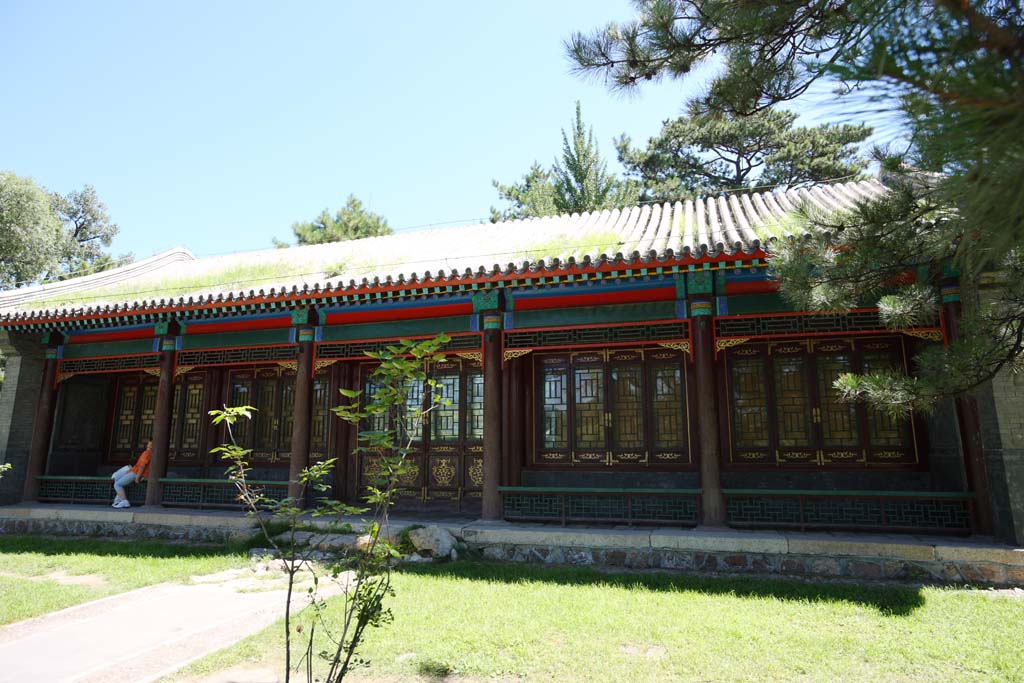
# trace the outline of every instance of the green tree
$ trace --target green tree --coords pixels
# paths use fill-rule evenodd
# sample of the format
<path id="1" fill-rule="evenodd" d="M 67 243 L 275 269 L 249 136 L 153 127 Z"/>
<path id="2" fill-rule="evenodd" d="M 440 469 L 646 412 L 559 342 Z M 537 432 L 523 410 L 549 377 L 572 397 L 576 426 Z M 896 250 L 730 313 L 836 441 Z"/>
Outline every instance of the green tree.
<path id="1" fill-rule="evenodd" d="M 131 254 L 114 257 L 105 251 L 119 231 L 118 226 L 110 220 L 106 205 L 99 199 L 94 187 L 87 185 L 80 191 L 73 191 L 65 195 L 51 193 L 51 205 L 64 226 L 65 238 L 57 270 L 49 274 L 48 279 L 66 279 L 90 274 L 129 263 L 133 258 Z"/>
<path id="2" fill-rule="evenodd" d="M 319 244 L 393 234 L 385 218 L 366 209 L 357 197 L 350 195 L 347 200 L 346 205 L 332 215 L 328 209 L 324 209 L 313 221 L 293 223 L 291 227 L 298 245 Z M 279 247 L 284 247 L 289 245 L 276 239 L 275 244 Z"/>
<path id="3" fill-rule="evenodd" d="M 21 177 L 9 172 L 0 172 L 0 289 L 9 289 L 36 281 L 41 275 L 57 266 L 63 243 L 63 236 L 60 222 L 53 210 L 50 197 L 45 190 L 29 178 Z"/>
<path id="4" fill-rule="evenodd" d="M 844 217 L 805 214 L 801 217 L 821 236 L 804 245 L 775 244 L 774 263 L 786 297 L 806 309 L 832 309 L 867 303 L 878 305 L 886 322 L 894 327 L 937 317 L 938 288 L 950 270 L 958 270 L 964 298 L 963 339 L 918 355 L 916 377 L 906 378 L 883 372 L 844 377 L 839 384 L 850 395 L 896 412 L 933 406 L 937 398 L 972 389 L 1007 367 L 1020 371 L 1024 362 L 1024 292 L 1020 286 L 1024 248 L 1024 31 L 1024 15 L 1015 1 L 798 0 L 784 3 L 742 3 L 729 0 L 650 0 L 636 3 L 635 19 L 569 38 L 565 47 L 580 72 L 603 74 L 611 88 L 629 89 L 666 76 L 687 80 L 695 68 L 715 56 L 722 66 L 698 101 L 702 110 L 748 116 L 804 95 L 815 82 L 831 83 L 844 108 L 890 112 L 900 116 L 910 145 L 904 154 L 883 156 L 883 165 L 897 176 L 891 195 Z M 983 275 L 1001 284 L 982 293 Z M 932 175 L 905 172 L 908 166 Z"/>
<path id="5" fill-rule="evenodd" d="M 621 180 L 607 172 L 607 163 L 602 159 L 591 128 L 585 127 L 582 118 L 580 101 L 577 101 L 571 135 L 562 129 L 563 144 L 561 157 L 547 170 L 535 162 L 521 181 L 508 185 L 492 181 L 501 198 L 512 205 L 502 211 L 491 207 L 491 221 L 547 216 L 564 213 L 578 213 L 601 210 L 634 204 L 639 199 L 639 184 Z"/>
<path id="6" fill-rule="evenodd" d="M 804 183 L 818 182 L 856 174 L 864 170 L 864 161 L 857 158 L 858 147 L 871 133 L 871 129 L 863 125 L 823 125 L 812 127 L 794 127 L 797 115 L 791 112 L 766 109 L 750 116 L 736 116 L 727 112 L 715 113 L 703 111 L 697 103 L 691 103 L 687 116 L 665 121 L 659 134 L 649 140 L 645 149 L 632 147 L 630 139 L 624 135 L 615 141 L 620 161 L 625 167 L 627 176 L 637 178 L 643 186 L 645 200 L 672 201 L 731 190 L 763 185 L 789 187 Z"/>

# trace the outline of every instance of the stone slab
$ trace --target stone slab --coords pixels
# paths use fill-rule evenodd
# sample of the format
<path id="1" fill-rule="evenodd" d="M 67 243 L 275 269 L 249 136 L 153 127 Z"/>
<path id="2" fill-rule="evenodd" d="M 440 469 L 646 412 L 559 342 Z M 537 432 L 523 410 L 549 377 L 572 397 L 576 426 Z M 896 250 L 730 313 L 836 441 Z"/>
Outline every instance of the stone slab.
<path id="1" fill-rule="evenodd" d="M 853 534 L 805 534 L 789 535 L 787 539 L 788 546 L 786 552 L 792 554 L 838 556 L 852 556 L 870 558 L 900 559 L 922 561 L 931 561 L 936 559 L 934 546 L 928 543 L 915 542 L 911 539 L 902 539 L 877 536 L 866 539 Z"/>
<path id="2" fill-rule="evenodd" d="M 936 559 L 943 561 L 964 562 L 974 562 L 996 563 L 1016 567 L 1024 567 L 1024 548 L 1015 548 L 1007 546 L 995 546 L 966 543 L 962 544 L 941 544 L 935 546 Z"/>
<path id="3" fill-rule="evenodd" d="M 514 525 L 501 526 L 472 524 L 463 528 L 460 533 L 466 542 L 476 544 L 494 544 L 554 546 L 586 548 L 642 548 L 646 549 L 650 547 L 650 532 L 645 530 L 625 531 L 568 527 L 548 527 L 540 526 L 532 528 Z"/>
<path id="4" fill-rule="evenodd" d="M 657 549 L 708 552 L 769 553 L 787 553 L 787 540 L 781 532 L 767 531 L 734 531 L 726 529 L 699 529 L 657 529 L 650 533 L 650 547 Z"/>

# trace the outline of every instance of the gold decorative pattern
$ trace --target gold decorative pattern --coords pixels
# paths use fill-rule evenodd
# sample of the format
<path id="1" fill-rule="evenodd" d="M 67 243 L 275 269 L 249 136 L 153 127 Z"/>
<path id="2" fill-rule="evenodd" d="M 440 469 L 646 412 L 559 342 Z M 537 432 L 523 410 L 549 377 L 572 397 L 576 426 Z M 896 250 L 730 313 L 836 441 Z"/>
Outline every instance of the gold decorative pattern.
<path id="1" fill-rule="evenodd" d="M 681 341 L 677 342 L 664 342 L 657 344 L 661 347 L 684 352 L 691 355 L 693 353 L 690 341 Z"/>
<path id="2" fill-rule="evenodd" d="M 758 354 L 761 352 L 756 348 L 746 348 L 744 349 L 740 349 L 733 351 L 733 354 L 737 356 L 753 356 Z"/>
<path id="3" fill-rule="evenodd" d="M 407 461 L 408 466 L 407 471 L 398 477 L 398 482 L 403 485 L 407 486 L 411 486 L 415 484 L 419 475 L 419 466 L 415 463 Z"/>
<path id="4" fill-rule="evenodd" d="M 72 377 L 76 374 L 72 372 L 68 372 L 64 373 L 58 373 L 56 377 L 56 382 L 59 383 Z"/>
<path id="5" fill-rule="evenodd" d="M 194 369 L 194 366 L 182 365 L 184 366 L 177 366 L 175 369 L 175 378 L 177 378 L 184 374 L 189 372 Z"/>
<path id="6" fill-rule="evenodd" d="M 332 365 L 337 362 L 337 359 L 322 359 L 314 361 L 314 373 L 319 371 L 324 368 Z"/>
<path id="7" fill-rule="evenodd" d="M 473 352 L 465 351 L 463 352 L 457 352 L 454 354 L 461 358 L 468 360 L 482 363 L 483 357 L 482 352 Z"/>
<path id="8" fill-rule="evenodd" d="M 873 454 L 874 457 L 879 459 L 886 460 L 901 459 L 907 456 L 903 451 L 896 451 L 888 450 L 886 451 L 875 451 Z"/>
<path id="9" fill-rule="evenodd" d="M 298 372 L 297 371 L 297 361 L 277 361 L 277 365 L 284 369 Z"/>
<path id="10" fill-rule="evenodd" d="M 467 473 L 469 477 L 471 484 L 476 487 L 481 487 L 483 483 L 483 462 L 482 458 L 473 459 L 473 461 L 467 469 Z"/>
<path id="11" fill-rule="evenodd" d="M 744 460 L 759 460 L 763 459 L 766 455 L 762 452 L 754 451 L 746 451 L 742 452 L 735 453 L 735 457 Z"/>
<path id="12" fill-rule="evenodd" d="M 841 343 L 832 343 L 825 343 L 817 345 L 816 349 L 817 351 L 832 352 L 846 350 L 848 345 Z"/>
<path id="13" fill-rule="evenodd" d="M 715 338 L 715 347 L 716 353 L 723 350 L 741 345 L 749 341 L 751 338 L 743 337 L 736 337 L 732 338 Z"/>
<path id="14" fill-rule="evenodd" d="M 503 358 L 506 362 L 526 355 L 532 352 L 533 349 L 506 349 L 503 354 Z"/>
<path id="15" fill-rule="evenodd" d="M 901 332 L 909 336 L 935 342 L 942 342 L 942 335 L 941 330 L 935 329 L 908 329 Z"/>
<path id="16" fill-rule="evenodd" d="M 431 475 L 435 483 L 440 486 L 447 487 L 453 482 L 456 474 L 455 468 L 453 467 L 449 458 L 440 458 L 435 461 L 431 469 Z"/>

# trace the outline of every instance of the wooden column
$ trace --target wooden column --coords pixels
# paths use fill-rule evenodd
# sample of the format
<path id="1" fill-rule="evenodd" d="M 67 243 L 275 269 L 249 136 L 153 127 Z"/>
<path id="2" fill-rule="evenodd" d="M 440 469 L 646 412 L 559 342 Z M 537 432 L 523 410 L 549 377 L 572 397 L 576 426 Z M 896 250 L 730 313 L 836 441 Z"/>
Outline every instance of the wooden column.
<path id="1" fill-rule="evenodd" d="M 314 330 L 311 326 L 297 328 L 296 333 L 298 344 L 297 370 L 295 379 L 293 413 L 293 427 L 290 452 L 289 482 L 288 495 L 302 506 L 305 501 L 298 500 L 302 493 L 303 486 L 299 481 L 302 471 L 309 466 L 311 414 L 314 362 Z M 308 314 L 302 322 L 308 322 L 309 311 L 303 311 Z M 294 311 L 292 321 L 296 320 L 296 314 L 302 312 Z"/>
<path id="2" fill-rule="evenodd" d="M 496 520 L 502 518 L 501 498 L 498 489 L 501 473 L 501 436 L 502 414 L 502 345 L 501 314 L 497 311 L 490 311 L 483 314 L 484 340 L 484 356 L 483 360 L 484 380 L 483 480 L 482 505 L 482 518 L 486 520 Z"/>
<path id="3" fill-rule="evenodd" d="M 715 377 L 715 354 L 713 324 L 712 273 L 707 271 L 688 274 L 687 283 L 689 302 L 696 397 L 696 417 L 700 463 L 700 486 L 702 490 L 701 524 L 708 526 L 724 526 L 726 522 L 726 510 L 724 498 L 721 490 L 719 426 L 716 400 L 717 392 Z"/>
<path id="4" fill-rule="evenodd" d="M 160 341 L 160 371 L 152 434 L 142 436 L 153 440 L 145 504 L 150 507 L 160 505 L 162 501 L 162 485 L 160 480 L 166 476 L 168 462 L 172 420 L 174 408 L 173 404 L 176 360 L 176 336 L 163 336 Z M 158 323 L 157 328 L 158 334 L 171 334 L 169 323 Z"/>
<path id="5" fill-rule="evenodd" d="M 993 528 L 992 505 L 982 442 L 980 421 L 977 402 L 974 396 L 964 393 L 955 397 L 955 405 L 969 491 L 974 492 L 975 530 L 980 533 L 991 533 Z M 955 342 L 961 338 L 959 323 L 962 305 L 960 301 L 959 286 L 955 284 L 948 284 L 942 288 L 943 311 L 949 342 Z"/>
<path id="6" fill-rule="evenodd" d="M 44 473 L 50 445 L 57 391 L 56 386 L 56 379 L 59 362 L 58 349 L 62 339 L 58 333 L 51 333 L 43 369 L 43 377 L 37 404 L 32 438 L 26 470 L 23 497 L 24 501 L 34 501 L 38 498 L 39 484 L 37 477 Z"/>

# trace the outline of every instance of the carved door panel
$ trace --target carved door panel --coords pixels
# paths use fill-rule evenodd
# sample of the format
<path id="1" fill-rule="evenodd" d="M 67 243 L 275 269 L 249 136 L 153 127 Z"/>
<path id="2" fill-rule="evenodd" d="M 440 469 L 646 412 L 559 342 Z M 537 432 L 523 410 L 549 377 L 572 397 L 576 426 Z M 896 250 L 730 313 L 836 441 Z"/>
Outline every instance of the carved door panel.
<path id="1" fill-rule="evenodd" d="M 815 396 L 816 400 L 815 419 L 818 430 L 822 464 L 859 464 L 864 462 L 864 452 L 860 445 L 861 437 L 857 404 L 843 400 L 834 382 L 843 374 L 855 372 L 852 344 L 848 342 L 832 341 L 816 343 L 814 360 L 816 377 Z"/>
<path id="2" fill-rule="evenodd" d="M 157 381 L 153 376 L 121 376 L 117 381 L 115 408 L 108 461 L 112 463 L 125 463 L 134 460 L 145 448 L 146 443 L 152 436 L 156 405 Z"/>
<path id="3" fill-rule="evenodd" d="M 637 351 L 612 352 L 609 359 L 610 364 L 606 373 L 608 390 L 606 423 L 608 430 L 607 436 L 610 454 L 609 464 L 641 464 L 649 461 L 647 424 L 645 418 L 646 387 L 641 352 Z"/>
<path id="4" fill-rule="evenodd" d="M 289 373 L 280 368 L 236 371 L 231 373 L 230 396 L 232 406 L 248 405 L 255 409 L 251 420 L 238 420 L 233 427 L 236 440 L 240 445 L 252 451 L 249 457 L 251 464 L 264 466 L 271 465 L 287 466 L 290 456 L 290 443 L 293 426 L 294 373 Z"/>
<path id="5" fill-rule="evenodd" d="M 900 419 L 862 405 L 861 410 L 867 438 L 867 447 L 863 453 L 868 463 L 882 465 L 902 465 L 917 463 L 917 452 L 913 421 L 909 419 Z M 862 360 L 863 372 L 899 371 L 903 364 L 901 343 L 895 340 L 873 340 L 861 344 L 864 350 Z"/>
<path id="6" fill-rule="evenodd" d="M 806 352 L 806 345 L 801 343 L 781 343 L 770 347 L 772 376 L 770 388 L 774 393 L 775 412 L 776 456 L 777 462 L 792 464 L 818 464 L 818 455 L 816 420 L 817 412 L 813 403 L 812 363 Z"/>

